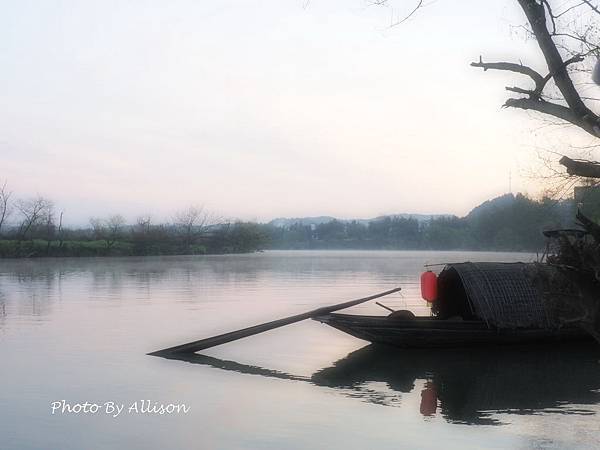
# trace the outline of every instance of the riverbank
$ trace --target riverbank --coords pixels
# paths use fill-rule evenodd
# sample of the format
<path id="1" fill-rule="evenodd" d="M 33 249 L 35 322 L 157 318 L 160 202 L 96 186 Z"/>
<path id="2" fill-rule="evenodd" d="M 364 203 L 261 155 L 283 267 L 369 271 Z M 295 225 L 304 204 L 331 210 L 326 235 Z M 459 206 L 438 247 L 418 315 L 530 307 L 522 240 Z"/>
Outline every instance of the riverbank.
<path id="1" fill-rule="evenodd" d="M 98 257 L 188 255 L 252 253 L 263 249 L 263 245 L 258 242 L 239 242 L 217 243 L 209 241 L 202 243 L 185 244 L 180 242 L 149 242 L 121 241 L 107 242 L 103 240 L 77 240 L 51 241 L 39 239 L 25 241 L 13 240 L 0 240 L 0 258 L 29 258 L 52 257 Z"/>
<path id="2" fill-rule="evenodd" d="M 89 257 L 112 256 L 138 256 L 192 254 L 208 254 L 208 249 L 202 245 L 192 245 L 184 248 L 168 243 L 158 243 L 142 247 L 132 242 L 117 241 L 108 245 L 104 240 L 78 241 L 50 241 L 38 239 L 28 241 L 8 240 L 0 240 L 0 258 L 21 258 L 44 257 Z"/>
<path id="3" fill-rule="evenodd" d="M 162 226 L 151 226 L 141 229 L 130 228 L 114 232 L 95 233 L 88 230 L 63 230 L 53 233 L 53 238 L 44 238 L 42 230 L 38 233 L 39 237 L 27 239 L 13 237 L 0 240 L 0 258 L 67 257 L 141 256 L 184 255 L 226 254 L 251 253 L 266 248 L 270 239 L 256 224 L 246 223 L 226 224 L 210 231 L 172 229 Z"/>
<path id="4" fill-rule="evenodd" d="M 280 218 L 267 223 L 245 222 L 209 224 L 209 220 L 200 210 L 192 208 L 182 214 L 172 223 L 154 224 L 148 217 L 139 219 L 135 225 L 127 225 L 124 218 L 118 215 L 102 220 L 92 219 L 89 228 L 76 229 L 63 227 L 60 219 L 57 225 L 51 215 L 32 224 L 23 220 L 3 229 L 0 241 L 0 258 L 83 256 L 138 256 L 248 253 L 263 249 L 284 250 L 371 250 L 488 251 L 539 251 L 545 247 L 544 229 L 573 228 L 574 206 L 571 200 L 558 203 L 547 200 L 537 201 L 520 194 L 507 194 L 483 203 L 463 217 L 443 215 L 425 219 L 421 216 L 401 215 L 383 216 L 372 219 L 344 220 L 326 216 L 291 219 Z M 594 218 L 593 210 L 587 212 Z"/>

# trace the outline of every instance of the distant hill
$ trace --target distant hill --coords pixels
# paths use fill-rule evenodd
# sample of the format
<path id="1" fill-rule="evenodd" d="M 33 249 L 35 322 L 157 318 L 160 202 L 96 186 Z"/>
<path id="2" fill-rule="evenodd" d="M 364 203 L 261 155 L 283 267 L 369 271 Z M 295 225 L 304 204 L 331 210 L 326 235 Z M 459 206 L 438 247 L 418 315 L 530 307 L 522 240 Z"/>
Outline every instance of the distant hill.
<path id="1" fill-rule="evenodd" d="M 367 219 L 363 222 L 369 222 L 374 221 L 385 220 L 386 218 L 395 219 L 406 219 L 410 218 L 415 219 L 420 222 L 425 222 L 433 219 L 453 217 L 453 215 L 449 214 L 419 214 L 403 213 L 399 213 L 401 214 L 396 214 L 380 216 L 376 217 L 372 219 Z"/>
<path id="2" fill-rule="evenodd" d="M 515 196 L 511 192 L 486 201 L 475 207 L 467 214 L 466 218 L 469 220 L 476 219 L 492 210 L 502 210 L 514 204 L 515 200 Z"/>
<path id="3" fill-rule="evenodd" d="M 496 198 L 485 201 L 471 210 L 465 217 L 466 221 L 472 223 L 481 219 L 492 220 L 509 216 L 513 213 L 513 218 L 523 217 L 527 212 L 531 212 L 531 207 L 535 206 L 536 202 L 519 193 L 515 195 L 510 193 L 496 197 Z M 551 218 L 550 222 L 553 226 L 576 227 L 574 204 L 571 199 L 567 199 L 558 201 L 549 199 L 544 199 L 536 203 L 540 206 L 544 206 L 544 215 Z"/>
<path id="4" fill-rule="evenodd" d="M 522 194 L 506 194 L 477 205 L 465 217 L 443 214 L 430 215 L 405 213 L 381 216 L 370 219 L 338 219 L 328 216 L 276 219 L 264 228 L 270 240 L 270 248 L 279 249 L 359 249 L 496 250 L 537 251 L 544 248 L 545 240 L 542 232 L 546 230 L 573 226 L 574 206 L 573 200 L 532 199 Z"/>
<path id="5" fill-rule="evenodd" d="M 310 225 L 318 225 L 330 222 L 336 219 L 335 217 L 329 216 L 319 216 L 315 217 L 291 218 L 277 218 L 272 220 L 267 224 L 272 226 L 281 227 L 285 227 L 289 226 L 293 224 L 299 223 L 305 226 Z"/>

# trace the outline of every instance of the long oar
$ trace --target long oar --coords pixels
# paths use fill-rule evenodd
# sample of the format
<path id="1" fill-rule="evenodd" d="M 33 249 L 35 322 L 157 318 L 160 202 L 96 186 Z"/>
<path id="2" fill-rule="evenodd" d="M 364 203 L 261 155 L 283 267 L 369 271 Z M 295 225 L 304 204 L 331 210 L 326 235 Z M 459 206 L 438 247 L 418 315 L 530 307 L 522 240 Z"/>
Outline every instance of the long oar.
<path id="1" fill-rule="evenodd" d="M 280 319 L 212 337 L 207 338 L 149 353 L 151 355 L 159 356 L 172 353 L 192 353 L 254 335 L 310 318 L 353 306 L 400 291 L 400 287 L 367 297 L 333 305 L 319 308 L 308 312 Z"/>

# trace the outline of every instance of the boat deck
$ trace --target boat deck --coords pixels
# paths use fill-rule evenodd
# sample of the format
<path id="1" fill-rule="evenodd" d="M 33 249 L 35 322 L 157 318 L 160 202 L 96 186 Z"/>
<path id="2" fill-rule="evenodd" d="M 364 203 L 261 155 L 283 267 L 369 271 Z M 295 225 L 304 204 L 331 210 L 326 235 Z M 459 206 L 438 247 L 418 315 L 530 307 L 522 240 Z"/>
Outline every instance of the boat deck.
<path id="1" fill-rule="evenodd" d="M 557 329 L 531 328 L 498 329 L 489 327 L 484 321 L 453 319 L 444 320 L 433 317 L 417 317 L 407 320 L 391 318 L 384 316 L 371 316 L 332 313 L 314 317 L 314 320 L 324 323 L 353 336 L 370 342 L 390 345 L 407 348 L 421 348 L 460 347 L 476 345 L 528 343 L 556 341 L 587 340 L 591 339 L 587 333 L 578 327 L 565 327 Z"/>

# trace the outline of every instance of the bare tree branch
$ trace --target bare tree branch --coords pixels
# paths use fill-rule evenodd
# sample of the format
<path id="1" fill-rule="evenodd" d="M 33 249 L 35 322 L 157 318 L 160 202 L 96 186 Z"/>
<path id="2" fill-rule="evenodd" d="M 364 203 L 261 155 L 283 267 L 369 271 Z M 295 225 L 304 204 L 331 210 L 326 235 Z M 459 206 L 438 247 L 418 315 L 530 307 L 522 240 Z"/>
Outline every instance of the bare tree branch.
<path id="1" fill-rule="evenodd" d="M 480 67 L 484 69 L 484 71 L 490 70 L 495 70 L 508 71 L 518 73 L 529 76 L 534 82 L 536 86 L 536 91 L 539 87 L 540 93 L 544 82 L 544 77 L 539 73 L 530 67 L 519 64 L 507 62 L 483 63 L 481 56 L 480 57 L 479 62 L 472 62 L 470 65 L 474 67 Z"/>
<path id="2" fill-rule="evenodd" d="M 583 2 L 576 4 L 569 7 L 563 11 L 554 16 L 555 19 L 557 19 L 561 17 L 570 11 L 586 4 L 585 1 L 581 1 Z"/>
<path id="3" fill-rule="evenodd" d="M 591 1 L 587 0 L 582 0 L 583 2 L 584 3 L 589 6 L 590 9 L 595 12 L 595 13 L 600 15 L 600 9 L 596 6 L 591 3 Z"/>
<path id="4" fill-rule="evenodd" d="M 600 178 L 600 163 L 591 161 L 578 160 L 572 159 L 564 155 L 558 162 L 567 169 L 567 173 L 571 175 L 590 178 Z"/>
<path id="5" fill-rule="evenodd" d="M 390 28 L 397 26 L 405 22 L 409 19 L 420 9 L 424 6 L 424 0 L 417 0 L 416 4 L 412 10 L 401 18 L 395 19 L 394 16 L 394 12 L 392 9 L 392 15 L 391 19 Z M 389 6 L 388 0 L 371 0 L 369 4 L 376 6 Z"/>
<path id="6" fill-rule="evenodd" d="M 527 98 L 511 98 L 505 102 L 504 107 L 511 107 L 533 110 L 556 117 L 581 128 L 595 137 L 600 137 L 600 117 L 586 106 L 582 97 L 577 90 L 568 72 L 568 66 L 584 61 L 583 53 L 576 53 L 564 61 L 551 36 L 562 34 L 557 32 L 554 14 L 548 0 L 518 0 L 525 14 L 544 57 L 548 68 L 548 74 L 544 76 L 530 67 L 520 64 L 504 62 L 490 63 L 483 63 L 481 56 L 479 62 L 470 63 L 474 67 L 480 67 L 486 70 L 491 69 L 508 71 L 523 74 L 530 77 L 534 81 L 535 89 L 527 89 L 515 86 L 506 88 L 506 90 L 529 96 Z M 558 101 L 565 102 L 567 106 L 547 101 L 548 96 L 543 94 L 544 89 L 551 79 L 554 83 L 562 96 Z M 547 12 L 552 21 L 553 32 L 548 31 Z"/>
<path id="7" fill-rule="evenodd" d="M 582 118 L 587 117 L 597 122 L 598 118 L 592 111 L 588 109 L 580 97 L 566 69 L 566 66 L 557 48 L 547 27 L 546 22 L 545 10 L 543 5 L 538 3 L 534 0 L 518 0 L 531 26 L 546 62 L 550 74 L 569 107 L 577 115 Z"/>
<path id="8" fill-rule="evenodd" d="M 510 107 L 528 110 L 533 110 L 556 117 L 573 124 L 582 127 L 587 126 L 587 124 L 580 119 L 571 109 L 565 106 L 539 99 L 525 98 L 509 98 L 502 107 Z M 591 130 L 592 135 L 596 133 Z"/>
<path id="9" fill-rule="evenodd" d="M 530 96 L 539 98 L 539 94 L 536 91 L 524 89 L 519 87 L 514 86 L 514 87 L 507 86 L 505 89 L 512 92 L 528 95 Z"/>
<path id="10" fill-rule="evenodd" d="M 423 0 L 419 0 L 417 4 L 414 8 L 410 13 L 400 20 L 399 20 L 392 24 L 392 26 L 396 26 L 403 23 L 412 17 L 417 11 L 419 9 L 423 6 Z"/>

